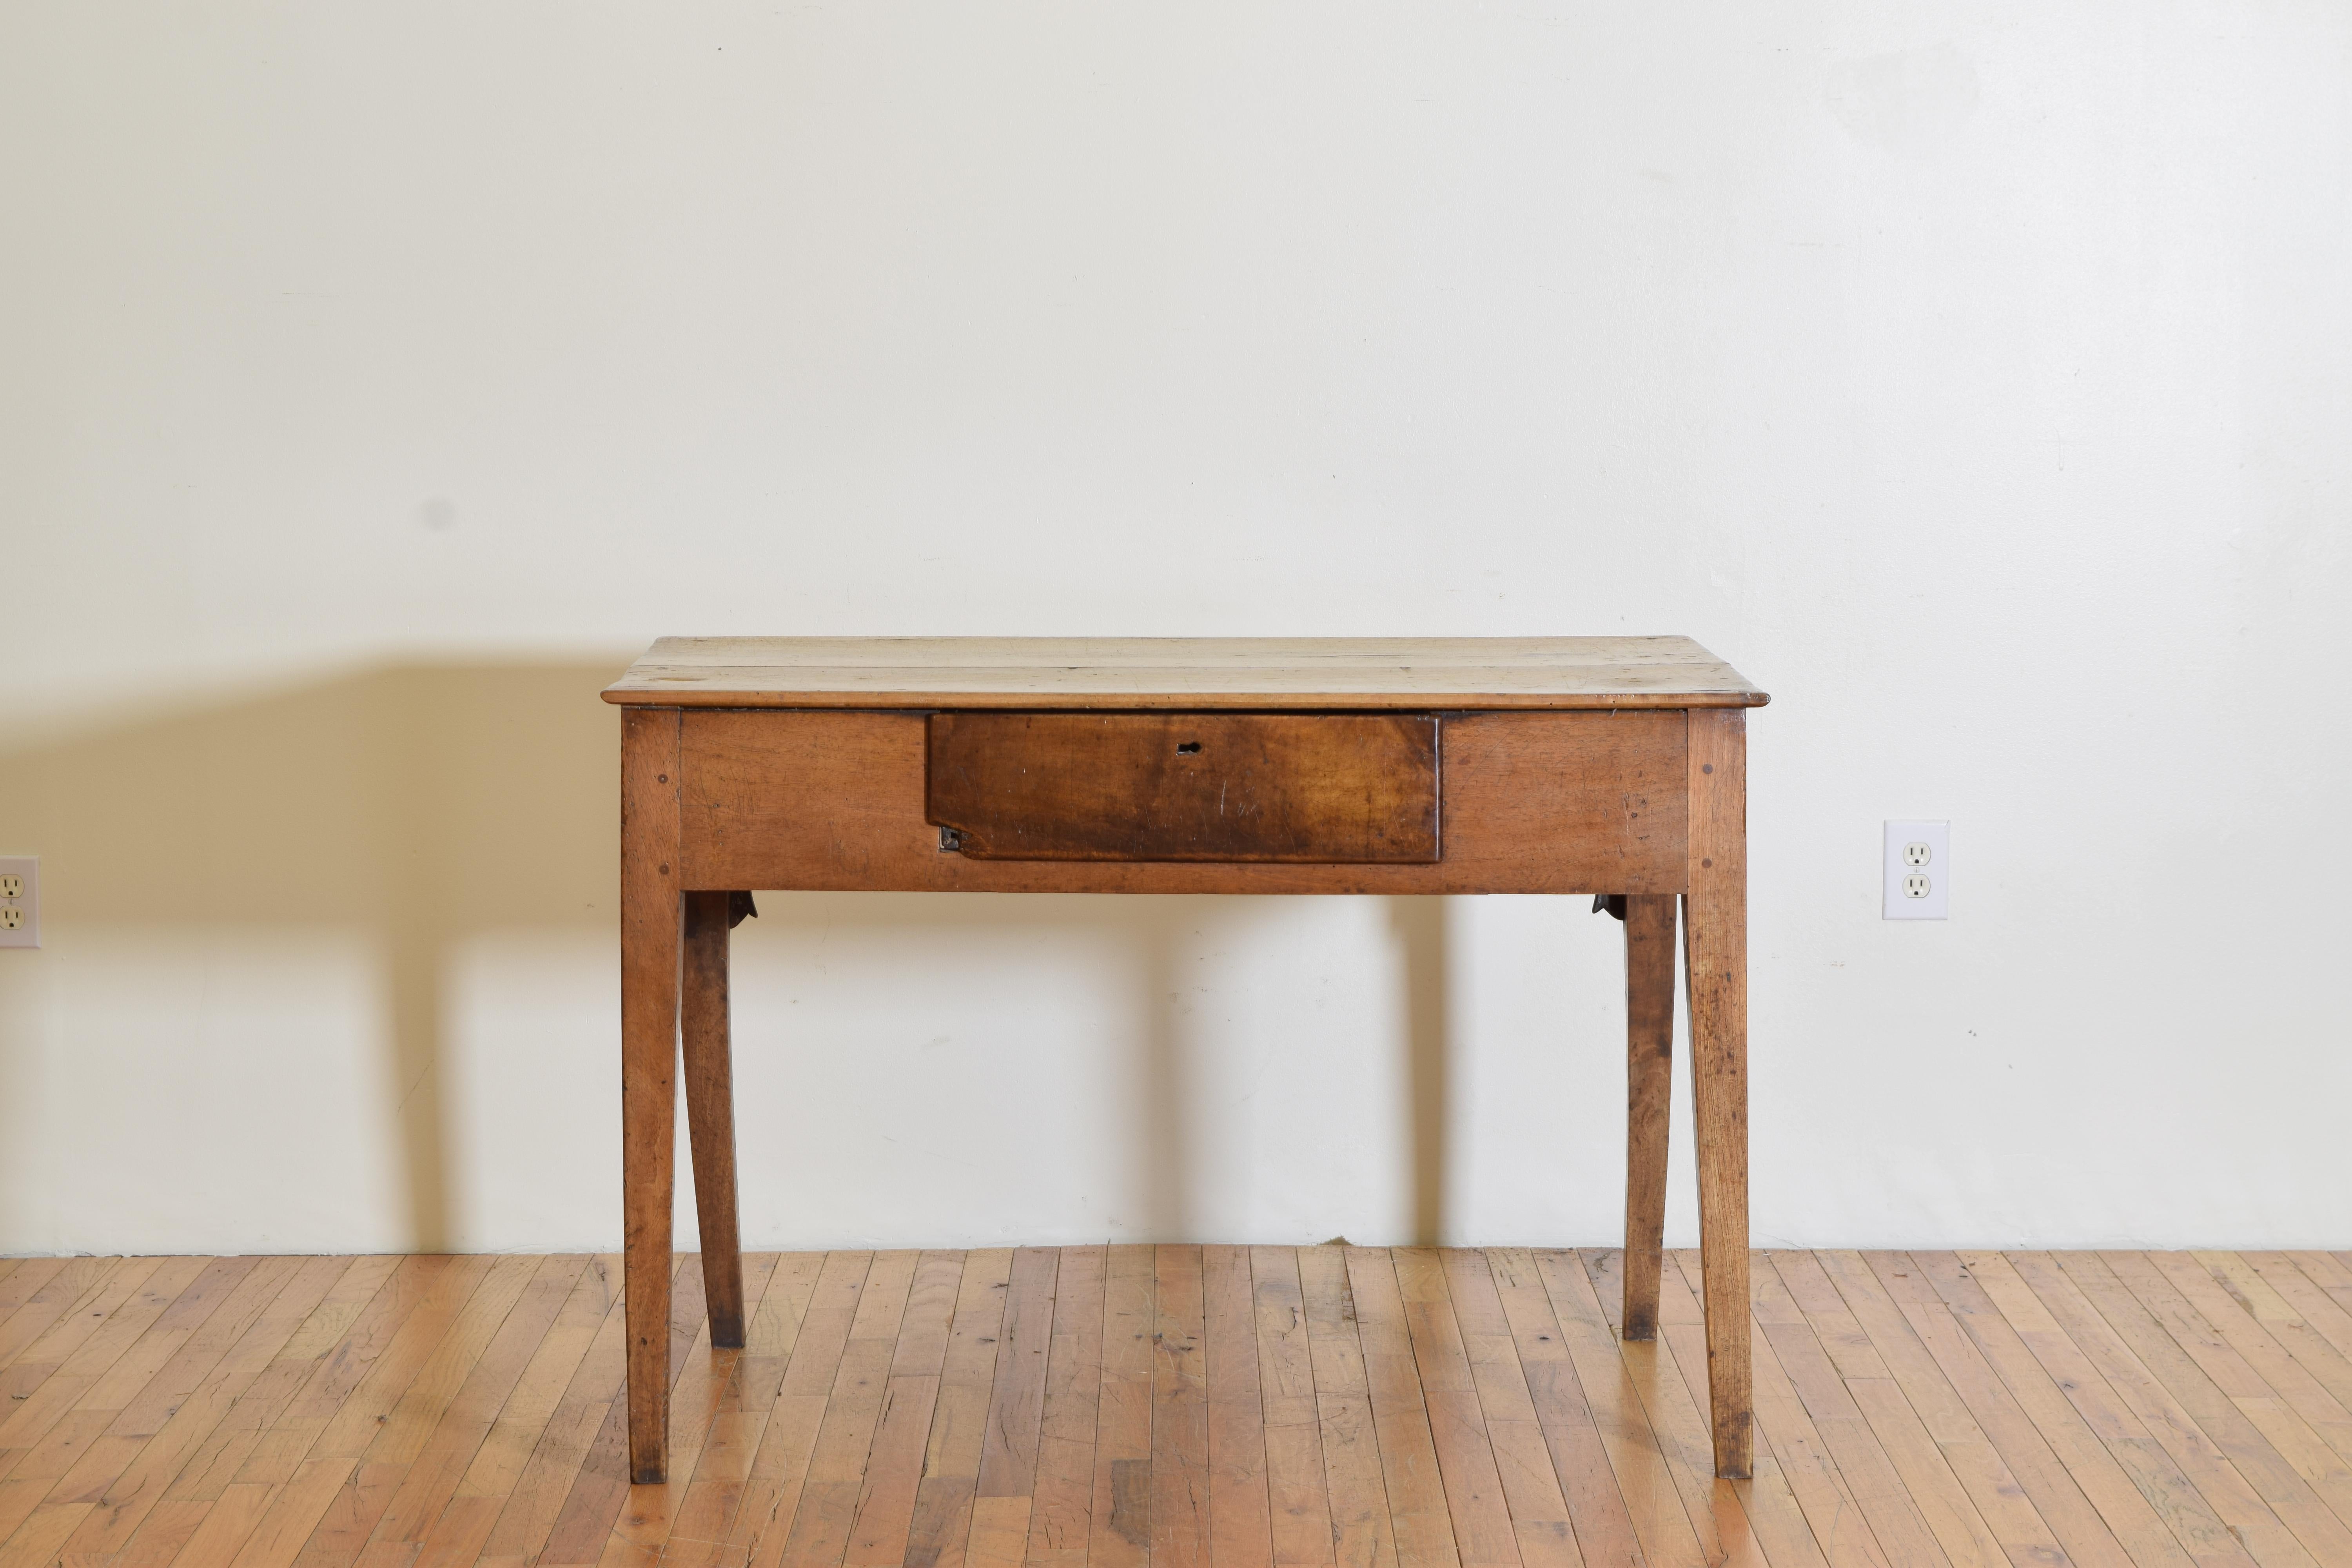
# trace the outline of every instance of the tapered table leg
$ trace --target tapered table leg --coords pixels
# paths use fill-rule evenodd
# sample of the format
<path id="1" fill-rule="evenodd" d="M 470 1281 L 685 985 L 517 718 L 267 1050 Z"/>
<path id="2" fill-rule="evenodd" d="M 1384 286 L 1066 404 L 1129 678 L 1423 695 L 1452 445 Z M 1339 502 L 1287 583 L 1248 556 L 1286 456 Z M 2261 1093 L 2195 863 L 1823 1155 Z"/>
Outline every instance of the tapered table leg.
<path id="1" fill-rule="evenodd" d="M 1751 1475 L 1752 1400 L 1748 1194 L 1745 759 L 1745 712 L 1738 709 L 1689 710 L 1689 879 L 1685 908 L 1685 973 L 1693 1041 L 1693 1088 L 1699 1180 L 1702 1272 L 1714 1451 L 1717 1476 L 1733 1479 Z"/>
<path id="2" fill-rule="evenodd" d="M 629 709 L 623 712 L 621 910 L 626 1386 L 631 1478 L 639 1484 L 666 1479 L 675 1133 L 675 1097 L 681 939 L 677 859 L 679 713 L 677 710 Z"/>
<path id="3" fill-rule="evenodd" d="M 1624 904 L 1628 1041 L 1628 1132 L 1622 1318 L 1623 1339 L 1644 1342 L 1655 1338 L 1665 1201 L 1674 1014 L 1675 899 L 1670 894 L 1629 896 Z"/>
<path id="4" fill-rule="evenodd" d="M 680 1032 L 702 1267 L 714 1347 L 738 1350 L 746 1343 L 732 1103 L 729 980 L 731 894 L 725 891 L 694 891 L 685 894 L 684 978 L 680 1011 Z"/>

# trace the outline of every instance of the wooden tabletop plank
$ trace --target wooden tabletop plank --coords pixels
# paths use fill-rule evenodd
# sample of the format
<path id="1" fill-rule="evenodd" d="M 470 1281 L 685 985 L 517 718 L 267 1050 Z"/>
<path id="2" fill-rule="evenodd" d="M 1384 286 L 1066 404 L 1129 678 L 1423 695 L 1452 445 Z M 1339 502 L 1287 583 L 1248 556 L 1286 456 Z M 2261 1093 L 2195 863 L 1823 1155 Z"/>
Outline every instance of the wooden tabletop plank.
<path id="1" fill-rule="evenodd" d="M 1699 644 L 1680 636 L 1530 638 L 1020 638 L 669 637 L 656 642 L 603 696 L 622 705 L 815 708 L 1556 709 L 1760 707 L 1769 697 Z"/>

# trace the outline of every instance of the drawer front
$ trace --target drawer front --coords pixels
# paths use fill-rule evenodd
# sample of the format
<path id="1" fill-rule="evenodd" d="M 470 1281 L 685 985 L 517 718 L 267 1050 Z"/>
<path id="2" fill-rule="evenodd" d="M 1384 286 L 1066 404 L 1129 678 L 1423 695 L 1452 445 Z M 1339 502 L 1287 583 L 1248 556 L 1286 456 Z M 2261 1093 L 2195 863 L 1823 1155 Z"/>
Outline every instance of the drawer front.
<path id="1" fill-rule="evenodd" d="M 934 713 L 929 720 L 925 818 L 959 837 L 959 852 L 973 859 L 1423 865 L 1440 859 L 1439 722 L 1427 714 L 1035 713 L 966 711 Z"/>

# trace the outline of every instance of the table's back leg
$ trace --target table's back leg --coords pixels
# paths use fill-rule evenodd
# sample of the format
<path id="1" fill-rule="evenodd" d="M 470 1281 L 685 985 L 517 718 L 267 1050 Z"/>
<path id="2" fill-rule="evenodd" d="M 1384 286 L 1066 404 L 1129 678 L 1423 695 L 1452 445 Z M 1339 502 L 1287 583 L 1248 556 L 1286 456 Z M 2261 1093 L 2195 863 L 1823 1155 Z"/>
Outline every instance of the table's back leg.
<path id="1" fill-rule="evenodd" d="M 1685 956 L 1692 1034 L 1693 1089 L 1699 1177 L 1702 1264 L 1715 1460 L 1717 1476 L 1739 1479 L 1752 1471 L 1752 1394 L 1748 1195 L 1745 752 L 1744 710 L 1689 710 L 1689 882 L 1685 905 Z"/>
<path id="2" fill-rule="evenodd" d="M 636 1483 L 658 1483 L 666 1479 L 677 1021 L 681 940 L 677 799 L 679 715 L 677 710 L 629 709 L 623 712 L 621 929 L 623 1045 L 625 1263 L 628 1426 L 631 1478 Z"/>
<path id="3" fill-rule="evenodd" d="M 1647 1341 L 1655 1338 L 1666 1184 L 1674 1012 L 1675 898 L 1672 894 L 1629 896 L 1624 902 L 1628 1039 L 1628 1153 L 1623 1270 L 1622 1334 L 1626 1340 Z"/>
<path id="4" fill-rule="evenodd" d="M 731 893 L 697 890 L 685 895 L 685 940 L 680 1026 L 695 1191 L 708 1308 L 714 1347 L 738 1350 L 746 1343 L 732 1104 L 729 976 Z"/>

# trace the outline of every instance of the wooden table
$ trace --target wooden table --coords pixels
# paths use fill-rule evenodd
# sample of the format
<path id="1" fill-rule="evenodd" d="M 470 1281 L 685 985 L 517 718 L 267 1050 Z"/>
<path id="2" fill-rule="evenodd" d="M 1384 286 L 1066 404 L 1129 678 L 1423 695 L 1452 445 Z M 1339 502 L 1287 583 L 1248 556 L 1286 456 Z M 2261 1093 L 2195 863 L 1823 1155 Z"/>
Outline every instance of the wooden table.
<path id="1" fill-rule="evenodd" d="M 1751 1414 L 1747 1215 L 1745 711 L 1768 697 L 1685 637 L 1520 639 L 671 638 L 659 641 L 603 695 L 623 708 L 621 924 L 628 1426 L 633 1479 L 659 1483 L 667 1468 L 676 1071 L 682 1054 L 712 1343 L 743 1345 L 728 1004 L 729 932 L 758 889 L 1387 894 L 1600 893 L 1625 923 L 1629 1034 L 1629 1137 L 1623 1321 L 1627 1339 L 1654 1337 L 1663 1224 L 1678 895 L 1691 1026 L 1714 1464 L 1724 1478 L 1749 1474 Z"/>

